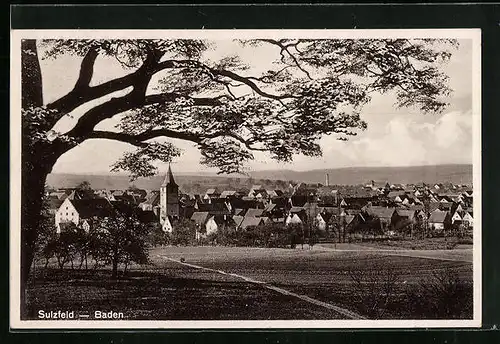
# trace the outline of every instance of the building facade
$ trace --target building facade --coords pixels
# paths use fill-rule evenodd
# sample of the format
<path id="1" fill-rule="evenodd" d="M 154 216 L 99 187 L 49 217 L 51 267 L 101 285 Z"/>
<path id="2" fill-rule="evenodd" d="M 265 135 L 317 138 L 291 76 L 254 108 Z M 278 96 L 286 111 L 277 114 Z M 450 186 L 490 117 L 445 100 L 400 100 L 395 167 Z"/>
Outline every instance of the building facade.
<path id="1" fill-rule="evenodd" d="M 179 188 L 175 181 L 170 165 L 169 166 L 168 171 L 163 183 L 160 188 L 160 223 L 162 226 L 169 221 L 165 221 L 167 217 L 178 219 L 179 217 Z"/>

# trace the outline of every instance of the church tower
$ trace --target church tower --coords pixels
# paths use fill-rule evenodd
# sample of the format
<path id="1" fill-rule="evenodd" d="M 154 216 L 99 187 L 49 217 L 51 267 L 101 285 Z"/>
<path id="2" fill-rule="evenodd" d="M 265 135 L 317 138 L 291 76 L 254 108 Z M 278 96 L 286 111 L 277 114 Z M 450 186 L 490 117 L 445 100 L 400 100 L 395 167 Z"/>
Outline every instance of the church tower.
<path id="1" fill-rule="evenodd" d="M 169 166 L 168 171 L 163 183 L 160 188 L 160 222 L 163 226 L 165 219 L 169 216 L 172 218 L 179 218 L 179 193 L 178 186 L 175 181 L 173 175 L 170 165 Z"/>

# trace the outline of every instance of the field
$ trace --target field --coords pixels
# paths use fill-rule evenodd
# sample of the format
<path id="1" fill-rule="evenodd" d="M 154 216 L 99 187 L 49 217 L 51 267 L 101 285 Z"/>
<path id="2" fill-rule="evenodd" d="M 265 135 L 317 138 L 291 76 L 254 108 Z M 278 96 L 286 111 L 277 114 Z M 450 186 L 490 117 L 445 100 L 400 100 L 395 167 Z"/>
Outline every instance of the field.
<path id="1" fill-rule="evenodd" d="M 146 266 L 135 266 L 117 281 L 112 281 L 108 269 L 92 271 L 37 267 L 36 278 L 32 280 L 28 295 L 28 301 L 31 312 L 26 318 L 33 318 L 40 309 L 47 310 L 122 311 L 127 319 L 150 319 L 159 320 L 190 319 L 194 320 L 203 319 L 223 320 L 228 319 L 334 319 L 365 318 L 407 319 L 428 318 L 472 318 L 472 250 L 422 251 L 390 251 L 351 245 L 332 247 L 326 245 L 302 250 L 223 247 L 163 247 L 153 249 L 150 254 L 151 264 Z M 433 280 L 447 274 L 453 275 L 441 285 L 432 284 Z M 429 290 L 434 290 L 437 295 L 429 295 Z M 433 288 L 423 288 L 428 283 Z"/>

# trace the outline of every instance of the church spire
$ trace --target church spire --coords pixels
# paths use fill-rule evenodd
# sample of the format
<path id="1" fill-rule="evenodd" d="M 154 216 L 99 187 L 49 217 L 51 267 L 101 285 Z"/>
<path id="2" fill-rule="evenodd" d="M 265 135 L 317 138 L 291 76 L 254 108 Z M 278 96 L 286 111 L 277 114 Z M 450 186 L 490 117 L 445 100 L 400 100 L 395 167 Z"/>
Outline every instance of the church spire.
<path id="1" fill-rule="evenodd" d="M 166 175 L 163 183 L 162 186 L 167 186 L 168 184 L 173 185 L 177 185 L 175 182 L 171 168 L 170 164 L 169 163 L 168 171 Z"/>

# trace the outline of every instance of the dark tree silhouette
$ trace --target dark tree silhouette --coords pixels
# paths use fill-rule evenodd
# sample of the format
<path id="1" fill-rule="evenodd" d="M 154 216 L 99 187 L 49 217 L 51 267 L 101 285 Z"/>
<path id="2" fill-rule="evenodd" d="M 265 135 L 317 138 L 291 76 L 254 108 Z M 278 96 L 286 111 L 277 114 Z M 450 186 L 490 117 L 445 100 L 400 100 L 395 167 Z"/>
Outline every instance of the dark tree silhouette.
<path id="1" fill-rule="evenodd" d="M 202 163 L 219 169 L 221 173 L 241 172 L 246 162 L 253 159 L 253 151 L 268 151 L 273 159 L 290 162 L 295 154 L 318 156 L 322 154 L 318 141 L 324 135 L 334 134 L 342 141 L 367 126 L 360 116 L 362 106 L 369 102 L 372 93 L 395 92 L 398 106 L 416 106 L 425 112 L 440 112 L 445 106 L 448 93 L 447 78 L 439 69 L 438 62 L 450 58 L 449 46 L 457 45 L 454 41 L 393 39 L 375 40 L 352 40 L 268 39 L 240 41 L 248 49 L 261 45 L 273 47 L 281 54 L 277 61 L 269 61 L 269 70 L 259 75 L 250 75 L 250 66 L 245 65 L 235 56 L 228 56 L 217 61 L 207 60 L 205 52 L 216 43 L 199 40 L 22 40 L 22 198 L 22 228 L 21 291 L 23 296 L 29 274 L 38 232 L 43 191 L 46 177 L 60 156 L 88 139 L 116 140 L 137 146 L 137 151 L 127 154 L 114 165 L 114 170 L 127 169 L 135 176 L 148 176 L 157 172 L 153 164 L 156 160 L 169 161 L 181 153 L 172 143 L 152 140 L 159 137 L 187 140 L 197 145 L 202 155 Z M 48 104 L 43 101 L 42 78 L 38 52 L 44 50 L 40 57 L 57 59 L 62 55 L 73 55 L 81 60 L 79 75 L 72 89 L 64 96 Z M 96 85 L 92 83 L 95 61 L 102 57 L 115 59 L 127 70 L 127 74 Z M 54 125 L 83 105 L 90 105 L 68 132 L 60 133 L 53 131 Z M 101 122 L 121 114 L 117 132 L 95 129 Z M 249 91 L 245 96 L 236 95 L 236 89 Z"/>

